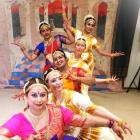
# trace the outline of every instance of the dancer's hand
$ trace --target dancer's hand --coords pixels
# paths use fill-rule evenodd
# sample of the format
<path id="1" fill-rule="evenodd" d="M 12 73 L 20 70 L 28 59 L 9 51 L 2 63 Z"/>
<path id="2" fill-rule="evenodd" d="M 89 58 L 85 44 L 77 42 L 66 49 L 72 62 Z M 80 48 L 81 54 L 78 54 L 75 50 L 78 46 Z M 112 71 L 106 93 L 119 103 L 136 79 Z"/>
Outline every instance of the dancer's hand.
<path id="1" fill-rule="evenodd" d="M 124 127 L 119 126 L 117 122 L 114 122 L 113 127 L 112 125 L 112 130 L 115 132 L 118 137 L 120 137 L 121 140 L 124 140 L 124 134 L 128 134 L 128 131 L 132 136 L 132 131 L 130 127 L 129 127 L 127 123 L 123 126 Z"/>
<path id="2" fill-rule="evenodd" d="M 67 4 L 68 4 L 68 1 L 66 0 L 62 0 L 62 8 L 65 9 Z"/>
<path id="3" fill-rule="evenodd" d="M 76 81 L 74 80 L 79 80 L 78 77 L 71 73 L 68 74 L 69 79 L 73 80 Z"/>
<path id="4" fill-rule="evenodd" d="M 20 91 L 20 92 L 11 97 L 11 98 L 20 100 L 20 99 L 24 100 L 24 97 L 25 95 L 23 90 Z"/>
<path id="5" fill-rule="evenodd" d="M 119 52 L 115 51 L 117 52 L 111 53 L 111 57 L 114 58 L 112 57 L 117 57 L 125 55 L 125 53 L 123 52 Z"/>
<path id="6" fill-rule="evenodd" d="M 107 78 L 107 82 L 115 82 L 119 80 L 120 79 L 116 77 L 118 76 L 112 76 L 111 78 Z"/>
<path id="7" fill-rule="evenodd" d="M 121 127 L 125 134 L 129 133 L 128 132 L 132 135 L 132 130 L 130 126 L 129 126 L 127 122 L 125 122 L 121 121 L 123 122 L 117 124 Z"/>
<path id="8" fill-rule="evenodd" d="M 22 50 L 25 50 L 23 42 L 20 41 L 19 38 L 15 38 L 12 44 L 16 45 L 18 47 Z"/>

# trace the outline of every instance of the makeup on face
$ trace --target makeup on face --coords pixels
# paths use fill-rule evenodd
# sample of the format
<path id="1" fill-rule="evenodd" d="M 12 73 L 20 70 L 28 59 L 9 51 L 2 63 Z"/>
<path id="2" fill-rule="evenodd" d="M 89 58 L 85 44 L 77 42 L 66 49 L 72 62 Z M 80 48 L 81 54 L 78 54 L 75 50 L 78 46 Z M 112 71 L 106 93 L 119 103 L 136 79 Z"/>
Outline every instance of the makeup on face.
<path id="1" fill-rule="evenodd" d="M 47 92 L 31 92 L 30 95 L 31 96 L 34 98 L 39 98 L 37 97 L 43 98 L 48 95 L 45 93 Z"/>

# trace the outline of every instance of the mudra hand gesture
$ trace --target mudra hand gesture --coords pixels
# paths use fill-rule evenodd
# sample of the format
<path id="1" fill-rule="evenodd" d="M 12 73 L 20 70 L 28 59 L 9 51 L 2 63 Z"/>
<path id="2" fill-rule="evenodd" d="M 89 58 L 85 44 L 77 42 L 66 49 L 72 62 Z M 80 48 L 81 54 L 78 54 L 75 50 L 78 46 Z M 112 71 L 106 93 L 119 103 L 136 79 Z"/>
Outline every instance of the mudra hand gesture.
<path id="1" fill-rule="evenodd" d="M 115 82 L 119 80 L 120 79 L 116 77 L 118 76 L 112 76 L 111 78 L 107 78 L 107 81 L 110 82 Z"/>
<path id="2" fill-rule="evenodd" d="M 115 51 L 117 52 L 111 53 L 111 57 L 114 58 L 112 57 L 117 57 L 125 55 L 125 53 L 123 52 L 119 52 Z"/>
<path id="3" fill-rule="evenodd" d="M 127 134 L 129 132 L 132 136 L 132 131 L 130 127 L 127 125 L 129 124 L 125 125 L 123 126 L 125 127 L 122 127 L 116 122 L 115 121 L 112 127 L 112 130 L 115 132 L 118 137 L 120 137 L 121 140 L 124 140 L 124 136 L 123 133 Z"/>
<path id="4" fill-rule="evenodd" d="M 25 49 L 23 42 L 20 41 L 19 38 L 15 38 L 12 44 L 16 45 L 17 46 L 22 50 L 26 50 Z"/>

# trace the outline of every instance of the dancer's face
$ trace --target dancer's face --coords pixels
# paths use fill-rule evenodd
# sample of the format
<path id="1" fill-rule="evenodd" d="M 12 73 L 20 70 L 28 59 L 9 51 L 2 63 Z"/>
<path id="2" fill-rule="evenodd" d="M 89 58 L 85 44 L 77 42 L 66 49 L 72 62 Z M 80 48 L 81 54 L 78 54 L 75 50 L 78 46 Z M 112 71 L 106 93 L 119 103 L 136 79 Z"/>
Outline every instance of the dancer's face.
<path id="1" fill-rule="evenodd" d="M 82 40 L 78 40 L 77 42 L 76 40 L 75 48 L 75 52 L 81 54 L 83 53 L 86 47 L 86 45 L 84 41 Z"/>
<path id="2" fill-rule="evenodd" d="M 50 39 L 51 35 L 51 31 L 50 28 L 47 28 L 49 27 L 44 25 L 41 29 L 40 32 L 41 36 L 45 39 Z"/>
<path id="3" fill-rule="evenodd" d="M 84 28 L 87 33 L 91 34 L 93 31 L 95 24 L 94 25 L 93 21 L 89 21 L 91 22 L 86 22 L 85 24 L 85 28 Z"/>
<path id="4" fill-rule="evenodd" d="M 57 93 L 62 91 L 63 89 L 63 81 L 61 73 L 58 71 L 53 71 L 49 73 L 48 76 L 48 85 L 50 89 L 53 93 Z"/>
<path id="5" fill-rule="evenodd" d="M 27 102 L 29 106 L 29 107 L 33 112 L 37 111 L 35 112 L 40 112 L 40 110 L 41 110 L 45 107 L 48 100 L 48 93 L 45 88 L 39 85 L 35 85 L 37 86 L 34 86 L 30 89 L 26 98 L 27 98 Z"/>
<path id="6" fill-rule="evenodd" d="M 59 69 L 63 68 L 63 66 L 64 68 L 67 63 L 67 60 L 62 54 L 58 52 L 59 53 L 55 53 L 53 56 L 53 62 L 56 68 L 57 67 Z"/>

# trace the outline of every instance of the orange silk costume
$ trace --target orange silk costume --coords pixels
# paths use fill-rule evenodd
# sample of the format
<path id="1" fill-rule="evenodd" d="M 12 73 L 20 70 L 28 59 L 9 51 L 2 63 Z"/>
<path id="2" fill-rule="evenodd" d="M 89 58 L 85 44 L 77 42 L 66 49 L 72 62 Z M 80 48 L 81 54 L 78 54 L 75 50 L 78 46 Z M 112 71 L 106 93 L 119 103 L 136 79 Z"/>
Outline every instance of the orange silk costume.
<path id="1" fill-rule="evenodd" d="M 69 60 L 68 63 L 70 73 L 71 73 L 76 76 L 80 77 L 84 77 L 86 75 L 91 74 L 91 72 L 88 65 L 82 60 L 80 59 L 75 59 L 74 54 L 75 53 L 66 53 L 67 56 Z M 75 81 L 71 79 L 67 76 L 67 73 L 66 73 L 62 74 L 62 75 L 64 83 L 64 88 L 67 89 L 76 91 L 81 93 L 85 95 L 87 95 L 88 91 L 88 86 L 84 84 L 79 81 Z"/>
<path id="2" fill-rule="evenodd" d="M 79 92 L 81 92 L 81 82 L 79 81 L 70 79 L 68 75 L 66 74 L 68 73 L 62 73 L 63 80 L 64 84 L 64 88 L 66 89 L 73 90 Z M 69 69 L 70 73 L 71 73 L 75 76 L 82 77 L 86 74 L 86 70 L 85 72 L 84 70 L 80 68 L 73 67 Z"/>

